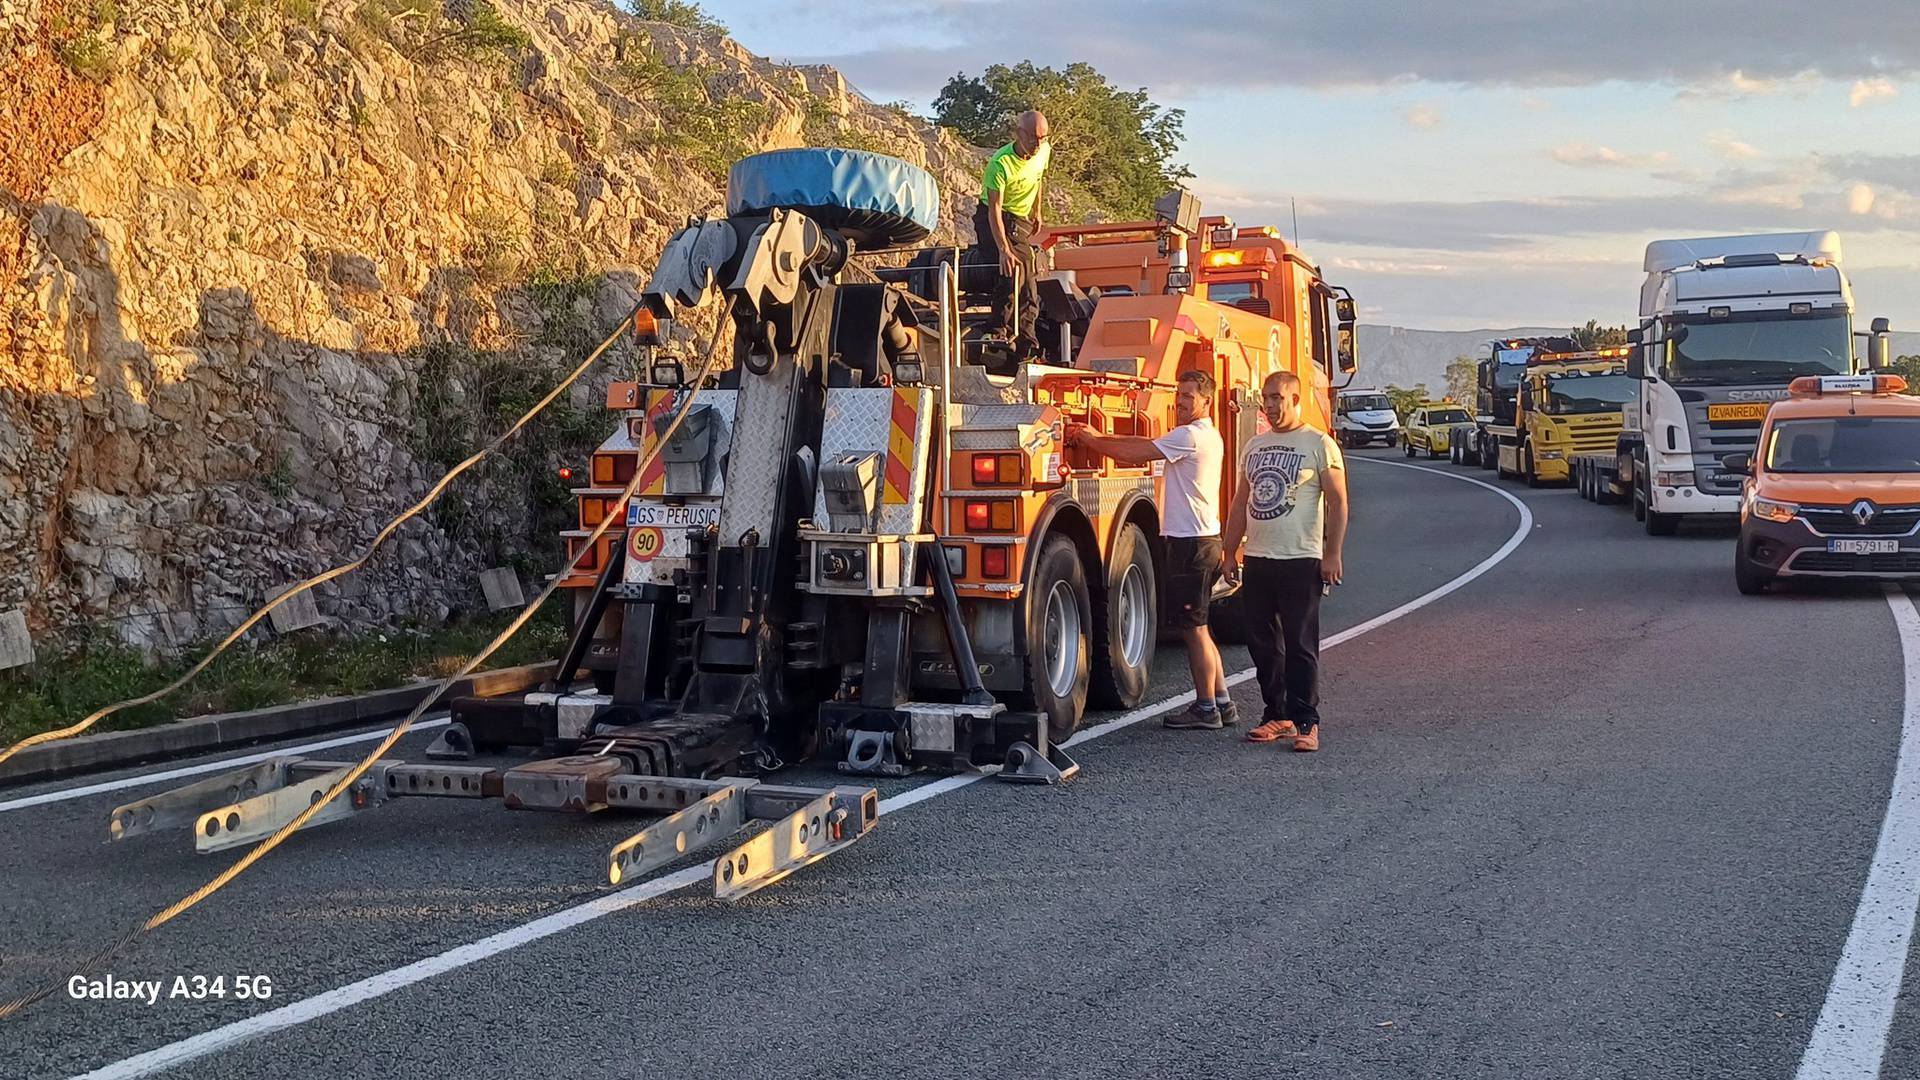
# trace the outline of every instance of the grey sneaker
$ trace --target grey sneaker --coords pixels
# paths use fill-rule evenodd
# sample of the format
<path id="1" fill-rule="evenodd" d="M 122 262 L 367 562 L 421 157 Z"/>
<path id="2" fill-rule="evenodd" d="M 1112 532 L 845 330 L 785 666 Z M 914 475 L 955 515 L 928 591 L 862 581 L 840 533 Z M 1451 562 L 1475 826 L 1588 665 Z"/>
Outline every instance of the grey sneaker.
<path id="1" fill-rule="evenodd" d="M 1239 714 L 1235 704 L 1230 701 L 1224 704 L 1216 703 L 1217 710 L 1221 719 L 1223 726 L 1235 726 L 1239 721 Z"/>
<path id="2" fill-rule="evenodd" d="M 1203 710 L 1197 702 L 1186 710 L 1167 717 L 1163 725 L 1170 729 L 1194 729 L 1219 730 L 1224 726 L 1217 710 L 1213 709 Z"/>

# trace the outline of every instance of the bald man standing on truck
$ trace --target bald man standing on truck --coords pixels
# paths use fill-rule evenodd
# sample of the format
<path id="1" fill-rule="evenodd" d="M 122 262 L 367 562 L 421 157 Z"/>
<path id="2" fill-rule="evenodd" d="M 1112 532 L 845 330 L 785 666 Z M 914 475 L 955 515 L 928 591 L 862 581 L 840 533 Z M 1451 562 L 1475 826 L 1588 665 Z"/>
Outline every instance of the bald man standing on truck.
<path id="1" fill-rule="evenodd" d="M 976 237 L 988 258 L 998 263 L 1000 277 L 991 296 L 997 336 L 1006 339 L 1020 356 L 1031 356 L 1039 348 L 1033 325 L 1039 313 L 1033 242 L 1044 229 L 1042 205 L 1044 174 L 1050 162 L 1049 123 L 1042 113 L 1030 110 L 1021 114 L 1015 122 L 1014 139 L 991 154 L 984 171 L 981 197 L 974 219 Z"/>

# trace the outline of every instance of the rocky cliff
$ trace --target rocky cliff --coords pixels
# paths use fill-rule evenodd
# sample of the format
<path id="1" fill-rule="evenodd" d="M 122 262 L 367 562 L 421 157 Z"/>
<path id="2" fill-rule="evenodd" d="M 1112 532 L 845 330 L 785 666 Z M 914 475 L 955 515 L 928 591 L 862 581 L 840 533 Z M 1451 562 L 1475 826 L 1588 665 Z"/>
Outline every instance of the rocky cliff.
<path id="1" fill-rule="evenodd" d="M 283 583 L 348 558 L 390 517 L 544 390 L 627 311 L 658 247 L 690 216 L 719 209 L 728 161 L 759 149 L 815 144 L 881 149 L 930 168 L 958 210 L 977 189 L 977 153 L 909 115 L 863 101 L 832 70 L 777 66 L 714 34 L 635 20 L 596 0 L 495 0 L 474 23 L 451 22 L 434 0 L 0 0 L 0 263 L 0 610 L 23 607 L 42 639 L 85 627 L 152 648 L 179 648 L 230 626 Z M 632 357 L 614 356 L 510 456 L 459 487 L 364 571 L 318 594 L 321 614 L 347 624 L 440 616 L 477 601 L 477 570 L 508 562 L 534 577 L 566 505 L 551 469 L 598 441 L 607 421 L 595 403 Z"/>

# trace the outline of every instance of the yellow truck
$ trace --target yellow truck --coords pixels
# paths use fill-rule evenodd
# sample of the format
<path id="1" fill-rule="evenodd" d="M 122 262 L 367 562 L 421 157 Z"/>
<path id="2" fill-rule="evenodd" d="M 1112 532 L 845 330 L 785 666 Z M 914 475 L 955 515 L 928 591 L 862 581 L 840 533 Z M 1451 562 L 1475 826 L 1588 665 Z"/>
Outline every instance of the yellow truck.
<path id="1" fill-rule="evenodd" d="M 1613 449 L 1622 430 L 1625 407 L 1632 402 L 1636 385 L 1626 372 L 1627 347 L 1571 352 L 1538 352 L 1527 363 L 1518 388 L 1514 424 L 1492 426 L 1487 430 L 1496 450 L 1496 466 L 1501 476 L 1521 477 L 1531 486 L 1569 481 L 1572 455 Z"/>

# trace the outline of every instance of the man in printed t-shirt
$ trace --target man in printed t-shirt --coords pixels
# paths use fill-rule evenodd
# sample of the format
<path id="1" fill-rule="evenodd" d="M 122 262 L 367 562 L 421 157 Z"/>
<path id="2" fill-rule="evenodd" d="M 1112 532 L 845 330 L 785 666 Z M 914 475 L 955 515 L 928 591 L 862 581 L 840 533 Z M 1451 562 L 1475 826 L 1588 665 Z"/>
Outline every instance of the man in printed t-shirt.
<path id="1" fill-rule="evenodd" d="M 1303 423 L 1300 379 L 1291 372 L 1275 372 L 1262 385 L 1262 406 L 1272 430 L 1251 440 L 1244 460 L 1244 471 L 1226 522 L 1224 549 L 1228 577 L 1239 577 L 1248 641 L 1264 703 L 1263 722 L 1247 733 L 1248 740 L 1265 743 L 1290 738 L 1297 752 L 1319 749 L 1318 668 L 1320 603 L 1325 591 L 1342 579 L 1342 548 L 1348 524 L 1348 503 L 1343 454 L 1334 438 Z M 1244 571 L 1239 566 L 1239 547 L 1246 540 Z"/>

